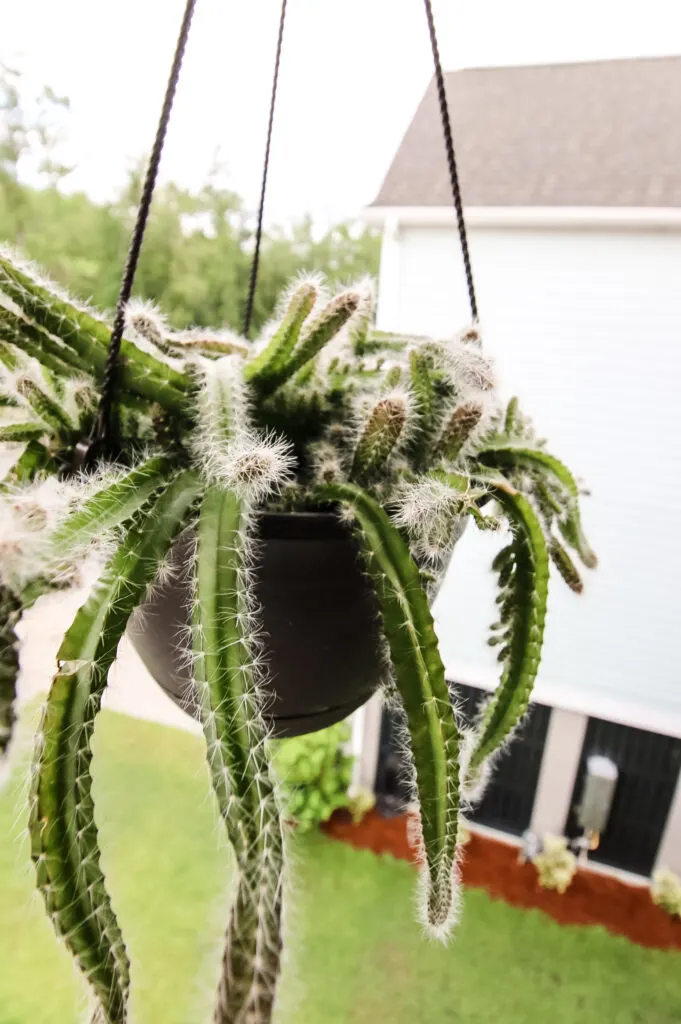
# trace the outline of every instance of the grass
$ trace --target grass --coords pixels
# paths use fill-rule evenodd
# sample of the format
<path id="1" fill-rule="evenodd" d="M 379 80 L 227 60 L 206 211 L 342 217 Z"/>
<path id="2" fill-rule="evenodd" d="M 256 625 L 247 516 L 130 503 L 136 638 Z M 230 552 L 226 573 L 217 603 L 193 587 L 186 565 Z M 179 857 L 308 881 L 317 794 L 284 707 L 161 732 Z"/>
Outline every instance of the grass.
<path id="1" fill-rule="evenodd" d="M 289 922 L 296 954 L 287 965 L 280 993 L 278 1024 L 521 1024 L 544 1020 L 556 1024 L 677 1024 L 681 1019 L 681 955 L 640 949 L 597 928 L 562 927 L 535 911 L 516 910 L 472 890 L 465 893 L 462 924 L 448 949 L 425 941 L 412 917 L 415 872 L 406 864 L 355 850 L 317 834 L 298 837 L 294 844 L 297 882 Z M 229 864 L 214 818 L 200 741 L 194 736 L 108 712 L 101 715 L 96 736 L 96 788 L 105 870 L 133 960 L 133 1024 L 199 1024 L 208 1020 L 226 910 Z M 26 843 L 20 837 L 24 818 L 19 770 L 0 796 L 0 836 L 14 836 L 0 843 L 0 1024 L 71 1024 L 85 1020 L 82 983 L 43 915 L 41 900 L 35 896 Z"/>

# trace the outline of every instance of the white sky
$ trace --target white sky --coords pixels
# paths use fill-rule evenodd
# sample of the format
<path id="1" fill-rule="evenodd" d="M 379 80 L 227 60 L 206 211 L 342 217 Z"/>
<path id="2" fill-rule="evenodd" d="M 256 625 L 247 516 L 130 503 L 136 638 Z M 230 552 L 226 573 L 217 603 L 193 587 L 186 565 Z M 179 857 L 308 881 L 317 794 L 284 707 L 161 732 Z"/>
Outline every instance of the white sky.
<path id="1" fill-rule="evenodd" d="M 433 71 L 422 0 L 289 0 L 267 209 L 268 220 L 281 220 L 308 211 L 321 220 L 351 215 L 372 199 Z M 122 180 L 127 166 L 150 147 L 185 0 L 24 0 L 3 6 L 0 58 L 20 63 L 29 77 L 70 96 L 72 103 L 70 160 L 78 165 L 68 187 L 81 187 L 97 198 L 107 197 Z M 199 0 L 162 167 L 163 176 L 197 188 L 205 179 L 218 146 L 228 167 L 230 185 L 253 206 L 257 197 L 280 0 Z M 681 3 L 671 0 L 433 0 L 444 67 L 534 63 L 681 52 Z"/>

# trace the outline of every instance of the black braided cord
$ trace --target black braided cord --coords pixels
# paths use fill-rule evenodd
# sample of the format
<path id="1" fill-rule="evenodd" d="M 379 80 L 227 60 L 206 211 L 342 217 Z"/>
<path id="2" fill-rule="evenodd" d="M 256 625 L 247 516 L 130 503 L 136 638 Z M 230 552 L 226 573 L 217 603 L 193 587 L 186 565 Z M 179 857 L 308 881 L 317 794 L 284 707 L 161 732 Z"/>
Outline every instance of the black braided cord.
<path id="1" fill-rule="evenodd" d="M 158 173 L 162 153 L 191 23 L 197 0 L 187 0 L 155 138 L 146 174 L 139 206 L 126 260 L 119 296 L 117 302 L 107 356 L 98 412 L 89 447 L 110 448 L 115 447 L 114 403 L 118 377 L 118 363 L 124 326 L 126 306 L 130 298 Z"/>
<path id="2" fill-rule="evenodd" d="M 458 231 L 463 260 L 472 319 L 475 324 L 478 320 L 478 310 L 466 229 L 461 192 L 453 141 L 450 117 L 440 56 L 432 8 L 431 0 L 424 0 L 434 64 L 437 91 L 454 207 L 456 214 Z"/>
<path id="3" fill-rule="evenodd" d="M 245 307 L 243 326 L 243 336 L 248 338 L 251 325 L 260 259 L 264 210 L 273 128 L 274 116 L 281 58 L 282 46 L 287 4 L 287 0 L 282 0 L 273 76 L 267 132 L 257 224 L 255 239 L 255 247 L 251 266 L 248 292 Z"/>

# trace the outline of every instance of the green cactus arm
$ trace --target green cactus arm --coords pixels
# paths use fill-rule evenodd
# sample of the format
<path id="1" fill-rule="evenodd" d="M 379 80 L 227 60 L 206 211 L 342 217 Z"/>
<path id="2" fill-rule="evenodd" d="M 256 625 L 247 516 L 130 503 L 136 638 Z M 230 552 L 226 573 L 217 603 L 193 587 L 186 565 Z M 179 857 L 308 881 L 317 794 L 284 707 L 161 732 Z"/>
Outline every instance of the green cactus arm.
<path id="1" fill-rule="evenodd" d="M 15 443 L 39 439 L 45 435 L 46 431 L 46 427 L 45 423 L 26 422 L 20 423 L 15 422 L 10 424 L 0 425 L 0 442 L 9 443 Z"/>
<path id="2" fill-rule="evenodd" d="M 482 445 L 475 455 L 483 465 L 497 467 L 502 465 L 514 468 L 521 466 L 531 469 L 538 469 L 555 477 L 571 497 L 576 501 L 579 496 L 579 488 L 570 470 L 558 459 L 541 449 L 532 448 L 525 445 L 510 443 L 489 443 Z"/>
<path id="3" fill-rule="evenodd" d="M 564 505 L 558 500 L 545 480 L 535 479 L 533 482 L 534 495 L 539 512 L 549 529 L 555 518 L 563 515 L 564 511 Z"/>
<path id="4" fill-rule="evenodd" d="M 413 446 L 415 464 L 419 463 L 431 442 L 436 422 L 437 398 L 433 377 L 431 363 L 427 355 L 416 348 L 410 355 L 410 371 L 411 385 L 415 400 L 418 413 L 418 429 L 415 435 Z"/>
<path id="5" fill-rule="evenodd" d="M 583 591 L 583 582 L 579 573 L 574 563 L 569 554 L 556 538 L 551 537 L 548 548 L 551 561 L 566 584 L 574 593 L 581 594 Z"/>
<path id="6" fill-rule="evenodd" d="M 483 408 L 478 402 L 468 402 L 457 407 L 449 418 L 435 446 L 435 457 L 445 459 L 450 462 L 454 462 L 458 456 L 462 448 L 481 419 Z"/>
<path id="7" fill-rule="evenodd" d="M 225 355 L 238 355 L 245 358 L 249 353 L 249 346 L 236 339 L 230 340 L 220 338 L 202 337 L 175 337 L 168 338 L 167 346 L 168 354 L 176 356 L 180 356 L 188 351 L 196 352 L 211 358 L 218 358 Z"/>
<path id="8" fill-rule="evenodd" d="M 598 565 L 598 558 L 589 543 L 583 531 L 578 508 L 576 506 L 565 514 L 557 519 L 558 527 L 564 539 L 578 554 L 585 567 L 592 569 Z"/>
<path id="9" fill-rule="evenodd" d="M 417 471 L 424 471 L 431 465 L 446 408 L 450 406 L 455 392 L 454 381 L 444 365 L 444 360 L 437 345 L 432 344 L 413 349 L 410 354 L 410 378 L 416 413 L 410 448 L 410 459 L 413 466 Z"/>
<path id="10" fill-rule="evenodd" d="M 14 346 L 0 339 L 0 362 L 11 374 L 17 371 L 20 367 L 22 363 L 22 353 Z"/>
<path id="11" fill-rule="evenodd" d="M 92 366 L 78 356 L 74 351 L 37 325 L 17 315 L 0 304 L 0 340 L 6 357 L 2 361 L 7 363 L 14 372 L 22 367 L 19 352 L 40 362 L 44 371 L 52 374 L 57 384 L 75 378 L 94 386 L 94 381 L 91 375 Z M 149 402 L 128 391 L 118 396 L 117 401 L 119 405 L 142 411 L 149 412 Z M 0 404 L 18 404 L 13 396 L 5 396 L 4 402 L 0 397 Z"/>
<path id="12" fill-rule="evenodd" d="M 131 529 L 111 560 L 95 588 L 66 633 L 58 654 L 59 667 L 45 705 L 33 773 L 30 819 L 31 851 L 48 913 L 96 993 L 105 1024 L 121 1024 L 125 1020 L 128 984 L 128 960 L 99 863 L 99 851 L 91 791 L 90 740 L 107 677 L 129 617 L 143 596 L 171 542 L 183 524 L 201 486 L 195 474 L 187 471 L 176 476 L 157 500 L 143 521 Z"/>
<path id="13" fill-rule="evenodd" d="M 70 561 L 84 554 L 93 541 L 100 541 L 104 536 L 131 519 L 167 482 L 173 467 L 172 460 L 162 456 L 154 456 L 107 487 L 98 490 L 61 521 L 49 536 L 44 575 L 30 581 L 20 594 L 24 609 L 31 607 L 39 597 L 55 587 L 55 578 L 59 578 L 59 568 L 68 567 Z"/>
<path id="14" fill-rule="evenodd" d="M 384 392 L 392 389 L 398 387 L 402 379 L 403 373 L 403 368 L 397 365 L 394 365 L 389 368 L 384 378 L 383 387 Z"/>
<path id="15" fill-rule="evenodd" d="M 36 359 L 44 366 L 63 376 L 74 376 L 88 371 L 87 363 L 72 350 L 35 324 L 17 315 L 0 304 L 0 340 L 12 345 L 21 350 L 27 355 Z"/>
<path id="16" fill-rule="evenodd" d="M 410 343 L 410 338 L 404 335 L 400 335 L 382 331 L 371 328 L 364 339 L 360 338 L 360 345 L 355 347 L 356 354 L 360 356 L 373 354 L 401 352 L 405 351 Z"/>
<path id="17" fill-rule="evenodd" d="M 250 664 L 240 627 L 240 579 L 244 571 L 245 522 L 242 503 L 232 491 L 212 487 L 207 490 L 201 505 L 197 534 L 196 587 L 194 610 L 194 663 L 214 788 L 232 844 L 236 851 L 247 849 L 249 840 L 243 829 L 254 809 L 248 764 L 251 741 L 258 742 L 258 737 L 250 735 L 258 723 L 249 723 L 248 715 L 256 714 L 254 695 L 247 692 L 250 682 Z"/>
<path id="18" fill-rule="evenodd" d="M 302 286 L 293 293 L 291 301 L 281 324 L 275 332 L 264 350 L 247 363 L 243 377 L 260 390 L 267 390 L 269 386 L 288 359 L 296 346 L 305 320 L 312 310 L 317 294 L 316 288 L 311 284 Z"/>
<path id="19" fill-rule="evenodd" d="M 106 1024 L 121 1024 L 125 1021 L 129 974 L 129 963 L 100 868 L 89 776 L 90 742 L 95 714 L 99 707 L 98 691 L 105 685 L 99 673 L 83 670 L 76 673 L 60 670 L 53 681 L 41 724 L 39 761 L 35 764 L 29 824 L 32 856 L 36 870 L 37 884 L 58 936 L 62 937 L 93 989 Z M 80 689 L 80 701 L 73 700 Z"/>
<path id="20" fill-rule="evenodd" d="M 407 421 L 407 404 L 403 396 L 397 395 L 382 398 L 376 403 L 366 421 L 357 443 L 350 473 L 351 480 L 365 481 L 378 474 L 385 473 L 386 464 L 403 435 Z"/>
<path id="21" fill-rule="evenodd" d="M 46 447 L 36 440 L 29 440 L 24 449 L 0 483 L 0 489 L 31 481 L 39 475 L 55 475 L 59 467 Z"/>
<path id="22" fill-rule="evenodd" d="M 194 453 L 203 467 L 204 474 L 209 481 L 220 475 L 219 464 L 223 454 L 228 452 L 238 430 L 245 429 L 248 419 L 247 408 L 244 400 L 241 378 L 241 367 L 236 370 L 234 357 L 225 357 L 205 364 L 201 383 L 196 396 L 196 428 L 193 439 Z"/>
<path id="23" fill-rule="evenodd" d="M 506 434 L 510 436 L 515 432 L 518 425 L 519 407 L 519 401 L 517 396 L 513 396 L 508 402 L 504 418 L 504 430 Z"/>
<path id="24" fill-rule="evenodd" d="M 6 587 L 0 587 L 0 763 L 8 749 L 12 735 L 15 716 L 16 683 L 19 670 L 19 641 L 14 629 L 21 613 L 21 604 L 17 597 Z"/>
<path id="25" fill-rule="evenodd" d="M 511 547 L 503 550 L 507 557 L 498 561 L 496 567 L 500 574 L 501 624 L 506 632 L 501 638 L 504 669 L 500 683 L 485 711 L 480 724 L 468 768 L 470 782 L 485 760 L 504 743 L 527 710 L 541 657 L 548 594 L 549 556 L 541 525 L 529 501 L 507 481 L 500 477 L 484 477 L 486 486 L 506 512 L 513 526 L 514 536 Z"/>
<path id="26" fill-rule="evenodd" d="M 354 485 L 332 484 L 320 488 L 320 499 L 349 506 L 356 517 L 369 574 L 380 604 L 384 633 L 389 646 L 396 684 L 405 710 L 416 776 L 427 877 L 428 924 L 435 931 L 446 929 L 453 910 L 453 882 L 455 869 L 459 807 L 459 736 L 431 614 L 417 568 L 405 542 L 384 511 L 370 496 Z"/>
<path id="27" fill-rule="evenodd" d="M 570 470 L 558 459 L 543 450 L 515 444 L 496 444 L 490 443 L 483 446 L 476 454 L 476 458 L 482 465 L 499 468 L 507 467 L 514 468 L 521 467 L 555 478 L 567 494 L 568 506 L 558 521 L 559 528 L 565 539 L 578 553 L 586 568 L 596 568 L 597 558 L 583 533 L 579 509 L 579 488 Z"/>
<path id="28" fill-rule="evenodd" d="M 214 1024 L 234 1024 L 238 1021 L 247 1021 L 251 1024 L 270 1024 L 272 1016 L 282 949 L 281 925 L 282 899 L 281 851 L 263 860 L 253 857 L 239 877 L 226 935 L 222 966 L 213 1019 Z"/>
<path id="29" fill-rule="evenodd" d="M 247 582 L 250 514 L 244 502 L 232 491 L 210 487 L 203 498 L 198 524 L 194 618 L 194 660 L 211 776 L 228 837 L 234 847 L 239 875 L 235 900 L 230 915 L 214 1017 L 215 1024 L 231 1024 L 239 1019 L 265 1024 L 270 1020 L 279 968 L 283 867 L 283 838 L 280 818 L 265 749 L 265 731 L 260 718 L 261 695 L 254 665 L 257 641 Z"/>
<path id="30" fill-rule="evenodd" d="M 6 293 L 19 307 L 26 317 L 71 348 L 90 371 L 101 375 L 105 367 L 110 330 L 107 324 L 52 293 L 15 265 L 5 256 L 0 255 L 0 290 Z M 120 377 L 122 390 L 128 388 L 146 399 L 157 402 L 170 412 L 182 414 L 186 411 L 185 395 L 191 385 L 190 378 L 124 339 L 121 346 Z"/>
<path id="31" fill-rule="evenodd" d="M 73 423 L 64 411 L 59 402 L 30 378 L 20 378 L 17 382 L 17 391 L 29 406 L 32 412 L 42 420 L 45 425 L 57 438 L 68 438 L 75 433 L 77 425 Z"/>
<path id="32" fill-rule="evenodd" d="M 270 796 L 269 772 L 263 759 L 266 733 L 259 711 L 264 697 L 254 667 L 257 656 L 257 628 L 249 602 L 248 564 L 251 514 L 245 502 L 230 490 L 212 486 L 207 489 L 201 504 L 197 531 L 196 590 L 194 609 L 194 660 L 204 721 L 212 731 L 205 737 L 210 744 L 216 738 L 222 751 L 215 763 L 223 766 L 223 777 L 214 780 L 219 801 L 228 793 L 228 807 L 221 805 L 230 837 L 237 851 L 257 838 L 256 821 L 260 800 Z M 239 835 L 231 830 L 230 809 L 235 813 Z M 253 784 L 254 771 L 258 765 L 263 776 Z"/>
<path id="33" fill-rule="evenodd" d="M 60 523 L 50 537 L 50 546 L 57 556 L 68 557 L 69 553 L 88 545 L 93 538 L 99 538 L 102 534 L 123 523 L 136 513 L 166 483 L 172 467 L 171 460 L 163 456 L 153 456 L 108 486 L 98 490 Z"/>
<path id="34" fill-rule="evenodd" d="M 330 301 L 300 335 L 298 342 L 290 355 L 268 374 L 266 379 L 260 383 L 259 388 L 263 397 L 270 394 L 295 375 L 308 363 L 316 357 L 330 340 L 334 338 L 350 319 L 359 305 L 360 297 L 356 292 L 343 292 Z"/>

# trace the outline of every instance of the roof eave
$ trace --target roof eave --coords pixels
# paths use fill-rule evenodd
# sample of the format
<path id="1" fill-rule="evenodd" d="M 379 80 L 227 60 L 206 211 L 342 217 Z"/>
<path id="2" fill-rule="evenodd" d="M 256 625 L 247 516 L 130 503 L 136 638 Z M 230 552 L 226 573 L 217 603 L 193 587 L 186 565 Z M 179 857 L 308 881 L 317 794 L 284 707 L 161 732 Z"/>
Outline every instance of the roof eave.
<path id="1" fill-rule="evenodd" d="M 538 206 L 480 207 L 470 206 L 465 208 L 466 224 L 472 228 L 522 228 L 590 230 L 595 229 L 681 231 L 681 207 L 545 207 Z M 362 211 L 361 217 L 367 224 L 381 226 L 412 226 L 419 227 L 456 225 L 456 217 L 453 207 L 429 206 L 385 206 L 371 205 Z"/>

